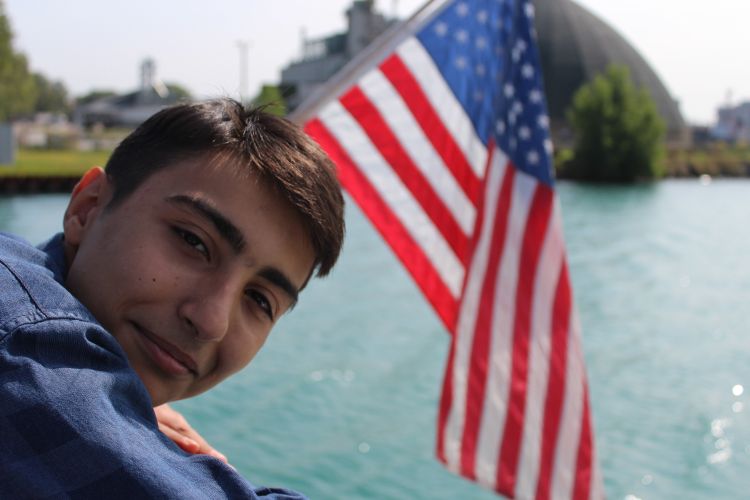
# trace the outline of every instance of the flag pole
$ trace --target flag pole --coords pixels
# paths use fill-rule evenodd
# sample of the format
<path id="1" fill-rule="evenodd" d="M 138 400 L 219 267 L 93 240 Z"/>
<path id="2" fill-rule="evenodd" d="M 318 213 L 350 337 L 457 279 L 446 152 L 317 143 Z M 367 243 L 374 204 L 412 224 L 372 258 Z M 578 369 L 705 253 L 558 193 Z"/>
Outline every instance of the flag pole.
<path id="1" fill-rule="evenodd" d="M 411 32 L 409 28 L 416 23 L 420 23 L 435 16 L 448 4 L 450 0 L 429 0 L 406 20 L 398 23 L 379 36 L 370 44 L 352 59 L 327 82 L 317 89 L 296 108 L 287 118 L 300 126 L 318 113 L 320 107 L 354 84 L 364 69 L 369 69 L 379 63 L 382 58 L 392 52 Z"/>

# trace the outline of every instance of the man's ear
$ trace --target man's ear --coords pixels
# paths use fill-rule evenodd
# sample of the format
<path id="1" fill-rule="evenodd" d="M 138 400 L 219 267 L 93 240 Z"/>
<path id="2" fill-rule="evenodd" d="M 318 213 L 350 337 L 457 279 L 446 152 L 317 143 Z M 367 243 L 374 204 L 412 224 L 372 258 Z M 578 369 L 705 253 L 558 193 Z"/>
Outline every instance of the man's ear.
<path id="1" fill-rule="evenodd" d="M 83 176 L 73 189 L 69 203 L 64 215 L 63 226 L 66 245 L 79 246 L 86 230 L 92 221 L 108 201 L 109 193 L 109 181 L 105 172 L 101 167 L 92 167 Z"/>

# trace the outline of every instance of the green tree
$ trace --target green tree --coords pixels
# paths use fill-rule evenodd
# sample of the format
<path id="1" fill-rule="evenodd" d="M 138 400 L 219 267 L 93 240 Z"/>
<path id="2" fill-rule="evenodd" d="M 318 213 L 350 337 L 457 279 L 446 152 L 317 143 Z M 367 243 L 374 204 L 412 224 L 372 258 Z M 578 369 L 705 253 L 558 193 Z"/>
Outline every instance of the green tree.
<path id="1" fill-rule="evenodd" d="M 644 89 L 637 89 L 632 81 L 627 66 L 614 66 L 607 67 L 607 71 L 577 91 L 567 117 L 574 130 L 575 142 L 572 160 L 563 167 L 562 173 L 573 178 L 595 181 L 630 182 L 641 179 L 650 179 L 662 176 L 664 167 L 662 161 L 664 153 L 663 141 L 665 126 L 648 92 Z"/>
<path id="2" fill-rule="evenodd" d="M 36 88 L 34 78 L 29 70 L 26 56 L 14 50 L 12 41 L 13 37 L 9 21 L 5 14 L 4 5 L 0 0 L 0 123 L 16 116 L 32 111 L 36 98 Z"/>
<path id="3" fill-rule="evenodd" d="M 264 106 L 267 112 L 280 116 L 284 116 L 287 111 L 286 104 L 279 87 L 275 85 L 270 85 L 264 84 L 256 97 L 252 101 L 253 106 Z"/>
<path id="4" fill-rule="evenodd" d="M 39 112 L 49 112 L 66 114 L 70 112 L 70 102 L 67 89 L 61 81 L 53 81 L 49 80 L 43 75 L 35 72 L 34 77 L 37 90 L 37 99 L 34 107 L 34 111 Z"/>

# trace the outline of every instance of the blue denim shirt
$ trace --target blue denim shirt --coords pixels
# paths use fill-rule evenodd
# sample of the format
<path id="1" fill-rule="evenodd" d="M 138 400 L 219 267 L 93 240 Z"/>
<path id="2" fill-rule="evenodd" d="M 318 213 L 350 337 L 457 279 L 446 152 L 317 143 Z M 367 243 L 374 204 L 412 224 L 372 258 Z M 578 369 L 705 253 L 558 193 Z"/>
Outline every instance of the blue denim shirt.
<path id="1" fill-rule="evenodd" d="M 303 497 L 289 490 L 256 488 L 219 460 L 203 455 L 190 455 L 182 451 L 158 430 L 149 395 L 117 342 L 64 287 L 65 264 L 61 234 L 38 249 L 17 238 L 0 233 L 0 498 L 168 498 L 181 499 L 248 498 L 298 499 Z"/>

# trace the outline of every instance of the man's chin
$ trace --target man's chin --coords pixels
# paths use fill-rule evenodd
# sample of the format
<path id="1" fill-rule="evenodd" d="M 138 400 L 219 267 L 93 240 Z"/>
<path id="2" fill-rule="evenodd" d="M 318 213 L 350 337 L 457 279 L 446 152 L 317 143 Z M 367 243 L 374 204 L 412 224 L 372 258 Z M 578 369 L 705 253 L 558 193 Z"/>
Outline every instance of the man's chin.
<path id="1" fill-rule="evenodd" d="M 144 345 L 144 340 L 136 333 L 128 332 L 125 336 L 121 334 L 116 336 L 127 356 L 129 363 L 145 387 L 151 399 L 154 406 L 184 398 L 188 383 L 187 377 L 181 378 L 166 373 L 154 363 L 153 356 Z"/>
<path id="2" fill-rule="evenodd" d="M 152 406 L 158 406 L 162 404 L 178 400 L 184 398 L 183 394 L 185 389 L 181 387 L 177 387 L 174 381 L 165 381 L 164 376 L 151 369 L 135 366 L 134 368 L 139 378 L 144 385 L 152 401 Z"/>

